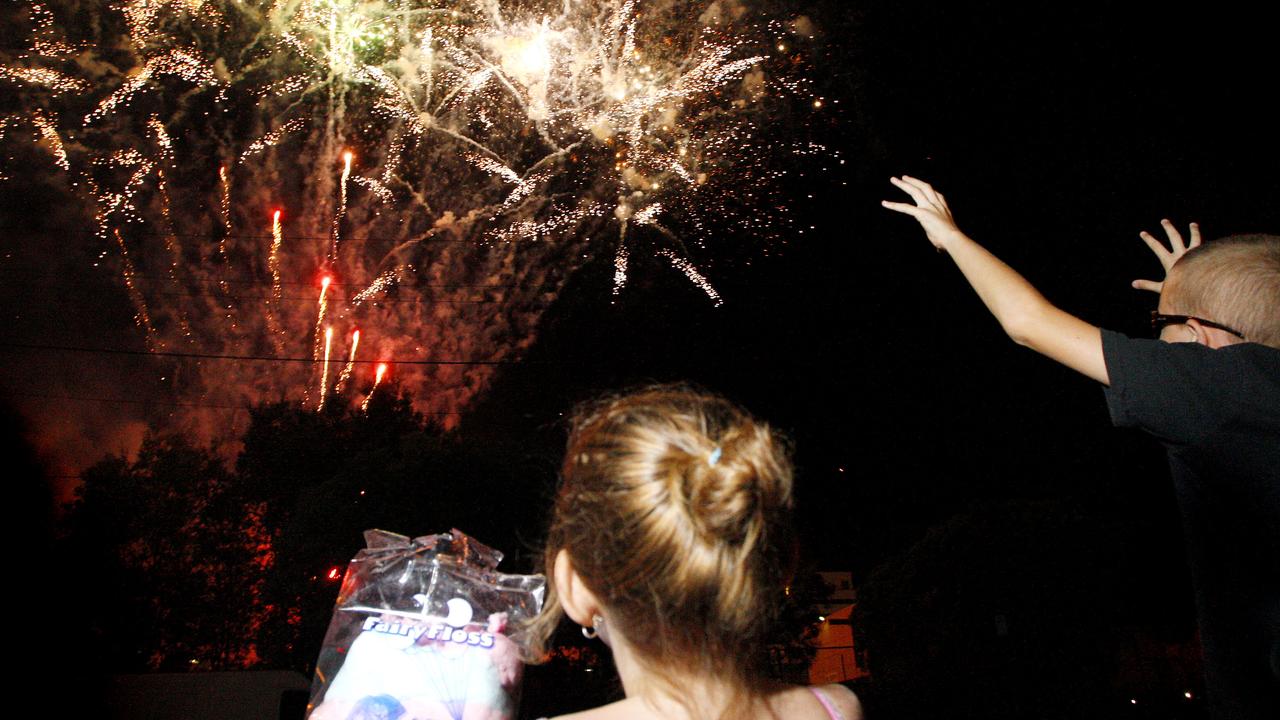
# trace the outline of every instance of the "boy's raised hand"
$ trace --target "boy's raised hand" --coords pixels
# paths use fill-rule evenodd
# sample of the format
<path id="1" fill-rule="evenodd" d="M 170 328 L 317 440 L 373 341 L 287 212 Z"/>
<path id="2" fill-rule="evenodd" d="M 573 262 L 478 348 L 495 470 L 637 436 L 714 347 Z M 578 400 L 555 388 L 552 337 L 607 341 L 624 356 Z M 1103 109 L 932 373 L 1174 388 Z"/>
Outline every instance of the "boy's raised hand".
<path id="1" fill-rule="evenodd" d="M 1140 237 L 1158 258 L 1167 276 L 1168 272 L 1175 262 L 1187 252 L 1201 244 L 1201 236 L 1198 224 L 1194 222 L 1190 224 L 1190 241 L 1185 243 L 1182 236 L 1170 220 L 1165 219 L 1160 222 L 1169 240 L 1170 248 L 1166 249 L 1163 243 L 1156 239 L 1146 231 L 1140 232 Z M 1158 293 L 1162 291 L 1163 281 L 1156 281 L 1139 279 L 1132 282 L 1132 288 L 1152 291 Z"/>
<path id="2" fill-rule="evenodd" d="M 965 278 L 1011 339 L 1104 384 L 1109 383 L 1099 329 L 1053 306 L 1025 278 L 958 229 L 944 198 L 927 183 L 908 176 L 891 179 L 892 184 L 909 194 L 914 203 L 882 201 L 885 208 L 911 216 L 919 222 L 934 246 L 947 252 Z"/>
<path id="3" fill-rule="evenodd" d="M 932 188 L 930 184 L 918 179 L 905 175 L 900 178 L 890 178 L 890 182 L 910 195 L 916 204 L 902 202 L 882 201 L 882 207 L 914 217 L 924 229 L 929 240 L 938 250 L 944 250 L 951 240 L 962 234 L 956 225 L 943 195 Z"/>

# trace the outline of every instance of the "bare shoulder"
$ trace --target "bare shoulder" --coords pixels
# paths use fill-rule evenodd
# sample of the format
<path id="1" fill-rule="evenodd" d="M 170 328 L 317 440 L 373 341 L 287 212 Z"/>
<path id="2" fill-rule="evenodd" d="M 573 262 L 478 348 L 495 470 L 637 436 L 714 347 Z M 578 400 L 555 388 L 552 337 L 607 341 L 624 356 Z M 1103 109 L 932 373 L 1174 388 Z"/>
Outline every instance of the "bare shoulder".
<path id="1" fill-rule="evenodd" d="M 558 716 L 549 720 L 632 720 L 642 716 L 643 708 L 632 699 L 625 699 L 610 704 L 566 715 Z"/>
<path id="2" fill-rule="evenodd" d="M 828 720 L 834 716 L 838 720 L 863 720 L 862 706 L 854 693 L 843 685 L 831 684 L 816 687 L 794 686 L 780 687 L 764 696 L 764 706 L 758 706 L 752 717 L 762 720 Z M 551 719 L 556 720 L 647 720 L 671 716 L 645 705 L 636 698 L 629 698 L 611 704 Z M 828 712 L 828 706 L 834 713 Z"/>
<path id="3" fill-rule="evenodd" d="M 862 720 L 863 716 L 861 705 L 854 693 L 844 686 L 836 684 L 811 687 L 792 686 L 774 696 L 769 703 L 772 717 L 777 718 L 803 718 L 815 720 L 826 720 L 834 715 L 827 710 L 827 705 L 840 720 Z"/>
<path id="4" fill-rule="evenodd" d="M 861 703 L 854 692 L 841 684 L 830 684 L 817 687 L 826 697 L 844 720 L 862 720 L 863 714 Z"/>

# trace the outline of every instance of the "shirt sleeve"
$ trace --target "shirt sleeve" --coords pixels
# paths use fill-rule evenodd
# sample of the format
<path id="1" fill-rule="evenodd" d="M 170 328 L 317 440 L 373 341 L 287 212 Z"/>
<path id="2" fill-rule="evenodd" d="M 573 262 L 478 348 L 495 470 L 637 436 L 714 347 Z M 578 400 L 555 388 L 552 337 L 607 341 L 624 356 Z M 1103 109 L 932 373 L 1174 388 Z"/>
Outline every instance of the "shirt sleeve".
<path id="1" fill-rule="evenodd" d="M 1163 441 L 1177 445 L 1193 442 L 1216 429 L 1222 421 L 1223 413 L 1221 390 L 1231 381 L 1230 359 L 1227 355 L 1194 343 L 1171 343 L 1150 339 L 1134 339 L 1112 331 L 1102 330 L 1103 351 L 1110 382 L 1105 394 L 1112 421 L 1116 426 L 1142 428 Z"/>

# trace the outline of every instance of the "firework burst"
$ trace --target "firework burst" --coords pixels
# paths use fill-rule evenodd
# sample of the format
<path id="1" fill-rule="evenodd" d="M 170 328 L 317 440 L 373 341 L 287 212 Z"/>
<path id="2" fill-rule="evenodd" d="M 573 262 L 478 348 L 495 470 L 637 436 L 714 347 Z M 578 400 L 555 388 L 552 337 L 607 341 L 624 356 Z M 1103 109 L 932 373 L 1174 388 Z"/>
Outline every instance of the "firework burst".
<path id="1" fill-rule="evenodd" d="M 796 39 L 784 21 L 757 17 L 736 2 L 601 0 L 423 2 L 418 0 L 280 0 L 268 5 L 212 0 L 131 0 L 113 6 L 29 3 L 29 50 L 0 64 L 0 82 L 21 92 L 26 113 L 0 118 L 0 142 L 11 142 L 25 126 L 92 201 L 106 266 L 118 268 L 150 346 L 311 359 L 310 363 L 280 362 L 253 374 L 210 364 L 182 375 L 182 392 L 250 401 L 287 393 L 326 401 L 379 384 L 384 367 L 357 359 L 358 325 L 373 356 L 406 360 L 431 357 L 484 363 L 402 365 L 397 372 L 402 387 L 431 389 L 416 400 L 427 412 L 455 414 L 486 384 L 494 361 L 516 360 L 532 341 L 539 317 L 567 279 L 595 253 L 613 258 L 613 296 L 618 298 L 643 254 L 659 272 L 679 272 L 718 305 L 723 301 L 706 270 L 717 235 L 747 232 L 768 244 L 784 210 L 766 201 L 777 174 L 766 169 L 766 158 L 791 150 L 777 138 L 762 139 L 759 125 L 777 103 L 813 102 L 784 47 Z M 349 359 L 331 388 L 329 366 L 333 334 L 352 337 Z"/>

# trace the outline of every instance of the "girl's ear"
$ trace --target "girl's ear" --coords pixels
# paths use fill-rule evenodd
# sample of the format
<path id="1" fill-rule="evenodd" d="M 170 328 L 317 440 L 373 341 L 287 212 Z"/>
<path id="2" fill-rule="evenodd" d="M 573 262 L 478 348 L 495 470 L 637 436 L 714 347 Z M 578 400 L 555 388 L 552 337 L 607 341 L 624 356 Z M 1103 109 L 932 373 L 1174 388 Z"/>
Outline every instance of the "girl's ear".
<path id="1" fill-rule="evenodd" d="M 561 548 L 557 553 L 552 571 L 554 584 L 560 604 L 569 618 L 579 625 L 591 627 L 594 616 L 601 614 L 597 599 L 574 569 L 571 559 L 566 549 Z"/>

